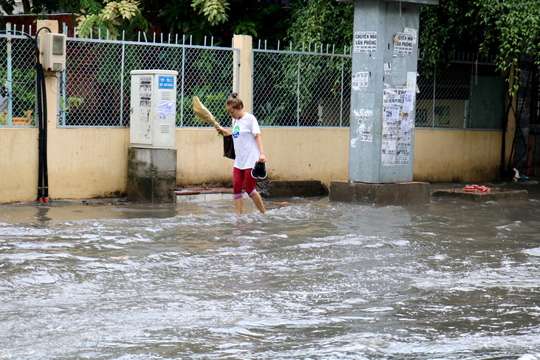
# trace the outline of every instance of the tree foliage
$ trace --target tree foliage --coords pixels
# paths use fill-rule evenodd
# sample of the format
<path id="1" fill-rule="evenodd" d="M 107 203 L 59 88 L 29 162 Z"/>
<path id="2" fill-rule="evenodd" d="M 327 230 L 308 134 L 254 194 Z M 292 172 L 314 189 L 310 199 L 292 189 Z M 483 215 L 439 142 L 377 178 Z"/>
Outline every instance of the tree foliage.
<path id="1" fill-rule="evenodd" d="M 509 80 L 515 79 L 514 86 L 509 90 L 513 93 L 519 88 L 519 74 L 520 70 L 519 61 L 522 51 L 532 56 L 536 65 L 540 66 L 540 2 L 536 0 L 515 0 L 511 1 L 491 0 L 475 0 L 474 5 L 478 11 L 477 15 L 471 10 L 467 13 L 468 17 L 476 19 L 484 29 L 485 38 L 479 49 L 484 52 L 493 52 L 496 57 L 495 61 L 499 69 L 507 75 Z"/>
<path id="2" fill-rule="evenodd" d="M 467 10 L 470 5 L 470 0 L 440 0 L 439 5 L 435 6 L 422 6 L 420 12 L 420 45 L 421 53 L 426 69 L 432 69 L 437 61 L 446 63 L 454 57 L 457 52 L 478 52 L 478 48 L 481 41 L 482 29 L 478 28 L 467 16 Z"/>
<path id="3" fill-rule="evenodd" d="M 221 23 L 225 23 L 228 19 L 227 11 L 230 7 L 228 2 L 224 0 L 193 0 L 192 7 L 205 17 L 212 26 L 217 25 Z"/>
<path id="4" fill-rule="evenodd" d="M 216 43 L 230 43 L 233 34 L 243 34 L 268 39 L 283 40 L 286 29 L 286 22 L 289 17 L 289 11 L 282 7 L 279 0 L 263 0 L 257 1 L 235 0 L 143 0 L 144 7 L 147 14 L 155 14 L 155 21 L 170 33 L 178 33 L 193 37 L 194 41 L 199 42 L 206 36 L 212 36 Z"/>
<path id="5" fill-rule="evenodd" d="M 12 14 L 13 11 L 15 6 L 15 0 L 0 0 L 0 8 L 5 12 L 8 14 Z"/>
<path id="6" fill-rule="evenodd" d="M 513 82 L 513 87 L 509 89 L 512 96 L 519 87 L 518 76 L 520 71 L 519 60 L 522 53 L 526 53 L 532 56 L 536 65 L 540 65 L 540 1 L 536 0 L 440 0 L 439 6 L 423 6 L 421 10 L 421 30 L 420 43 L 425 63 L 433 65 L 437 61 L 444 61 L 452 58 L 456 51 L 477 51 L 494 56 L 497 67 L 506 76 L 507 80 Z"/>
<path id="7" fill-rule="evenodd" d="M 147 21 L 143 18 L 141 10 L 139 7 L 140 3 L 135 0 L 106 0 L 102 3 L 94 0 L 81 0 L 81 6 L 80 13 L 76 20 L 78 24 L 77 35 L 81 37 L 90 37 L 90 34 L 99 34 L 101 30 L 101 37 L 105 38 L 108 33 L 110 39 L 117 39 L 121 37 L 121 31 L 126 29 L 129 37 L 131 32 L 138 29 L 146 30 L 148 26 Z"/>
<path id="8" fill-rule="evenodd" d="M 22 0 L 23 9 L 24 13 L 29 14 L 39 14 L 45 11 L 52 11 L 63 10 L 71 7 L 71 4 L 75 2 L 72 0 Z M 8 14 L 12 14 L 15 8 L 16 2 L 15 0 L 0 0 L 0 6 L 4 12 Z"/>
<path id="9" fill-rule="evenodd" d="M 354 7 L 352 3 L 341 3 L 336 1 L 318 0 L 295 0 L 291 2 L 292 8 L 292 12 L 291 17 L 292 21 L 287 31 L 288 39 L 299 47 L 304 43 L 323 43 L 335 45 L 340 50 L 351 45 L 353 36 L 354 11 Z"/>

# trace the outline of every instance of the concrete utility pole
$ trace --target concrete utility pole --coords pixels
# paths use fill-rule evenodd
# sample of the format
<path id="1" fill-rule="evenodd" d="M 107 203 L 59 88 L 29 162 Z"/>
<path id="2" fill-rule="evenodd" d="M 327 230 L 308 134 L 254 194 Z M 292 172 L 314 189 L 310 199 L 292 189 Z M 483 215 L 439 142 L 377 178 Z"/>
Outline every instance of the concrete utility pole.
<path id="1" fill-rule="evenodd" d="M 383 184 L 410 183 L 413 179 L 414 128 L 418 50 L 419 13 L 420 5 L 437 5 L 439 0 L 354 0 L 354 30 L 352 74 L 350 144 L 349 157 L 349 185 L 336 185 L 335 191 L 339 196 L 335 200 L 348 201 L 346 193 L 352 191 L 356 193 L 358 189 L 351 189 L 352 184 Z M 420 202 L 429 202 L 429 188 L 426 192 L 417 182 L 413 188 L 422 189 L 421 193 L 414 196 Z M 354 202 L 372 202 L 379 203 L 378 199 L 356 194 Z M 389 191 L 395 196 L 396 186 L 391 186 Z M 405 190 L 399 190 L 406 192 L 412 190 L 410 186 Z M 373 187 L 369 187 L 370 194 L 374 193 Z M 385 189 L 378 188 L 379 193 Z M 398 195 L 396 202 L 400 203 Z"/>

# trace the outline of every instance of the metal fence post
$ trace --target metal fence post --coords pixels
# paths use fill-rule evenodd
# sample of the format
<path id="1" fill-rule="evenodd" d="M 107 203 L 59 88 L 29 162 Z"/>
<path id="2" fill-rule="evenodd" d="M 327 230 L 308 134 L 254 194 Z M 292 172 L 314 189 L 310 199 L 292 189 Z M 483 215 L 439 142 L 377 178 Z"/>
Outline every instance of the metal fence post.
<path id="1" fill-rule="evenodd" d="M 184 113 L 184 105 L 183 107 L 184 101 L 184 88 L 185 80 L 184 82 L 185 74 L 185 50 L 186 52 L 185 43 L 185 35 L 183 35 L 182 54 L 182 58 L 181 81 L 181 95 L 180 93 L 181 101 L 181 105 L 182 103 L 180 114 L 180 126 L 184 125 L 183 117 Z"/>
<path id="2" fill-rule="evenodd" d="M 122 53 L 121 59 L 120 88 L 120 122 L 119 120 L 120 126 L 124 125 L 123 121 L 124 99 L 124 80 L 125 58 L 125 30 L 123 30 L 122 33 L 122 49 L 121 53 Z"/>
<path id="3" fill-rule="evenodd" d="M 66 98 L 66 69 L 63 70 L 61 74 L 61 85 L 59 81 L 59 86 L 62 86 L 61 87 L 60 91 L 61 95 L 58 100 L 58 109 L 59 113 L 58 120 L 61 125 L 64 126 L 66 125 L 66 116 L 65 111 L 67 99 Z M 67 39 L 67 26 L 64 22 L 63 27 L 63 32 L 66 36 Z M 61 102 L 60 99 L 64 99 Z"/>
<path id="4" fill-rule="evenodd" d="M 301 61 L 302 55 L 299 55 L 298 59 L 297 74 L 297 126 L 300 126 L 300 110 L 301 112 L 300 105 L 300 75 Z M 303 45 L 302 51 L 304 50 L 304 46 Z"/>
<path id="5" fill-rule="evenodd" d="M 11 24 L 7 22 L 6 26 L 6 30 L 8 38 L 7 39 L 7 68 L 8 102 L 8 125 L 11 126 L 12 124 L 12 56 L 12 47 L 11 28 Z"/>
<path id="6" fill-rule="evenodd" d="M 252 72 L 251 79 L 251 89 L 254 89 L 251 93 L 251 99 L 252 109 L 256 108 L 255 107 L 255 77 L 255 70 L 256 72 L 255 64 L 256 52 L 252 50 L 252 59 L 251 64 L 253 64 L 252 69 L 251 67 Z M 236 92 L 238 88 L 239 84 L 238 79 L 235 84 L 235 89 L 232 90 Z M 239 71 L 238 67 L 237 69 L 233 69 L 233 72 L 239 73 Z M 240 58 L 238 56 L 237 62 L 239 63 L 240 62 Z M 259 46 L 257 50 L 261 48 Z M 233 67 L 234 65 L 234 60 L 233 62 Z"/>
<path id="7" fill-rule="evenodd" d="M 471 100 L 473 97 L 473 78 L 471 75 L 469 82 L 469 100 L 466 101 L 464 115 L 463 128 L 465 129 L 470 125 L 469 122 L 470 106 Z"/>
<path id="8" fill-rule="evenodd" d="M 345 84 L 344 83 L 344 59 L 342 56 L 341 61 L 342 65 L 341 74 L 341 90 L 340 109 L 340 125 L 338 126 L 342 127 L 343 125 L 343 106 L 344 88 Z"/>
<path id="9" fill-rule="evenodd" d="M 436 93 L 436 73 L 437 69 L 436 68 L 436 64 L 434 64 L 433 81 L 433 89 L 432 108 L 432 126 L 434 129 L 435 125 L 435 111 Z"/>

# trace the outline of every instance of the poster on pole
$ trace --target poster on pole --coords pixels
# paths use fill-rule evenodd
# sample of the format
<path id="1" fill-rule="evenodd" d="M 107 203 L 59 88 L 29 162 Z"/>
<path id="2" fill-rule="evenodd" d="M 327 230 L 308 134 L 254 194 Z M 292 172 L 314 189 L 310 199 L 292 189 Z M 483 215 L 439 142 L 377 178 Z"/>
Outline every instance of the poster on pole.
<path id="1" fill-rule="evenodd" d="M 402 108 L 403 112 L 412 112 L 414 109 L 414 101 L 415 97 L 414 90 L 410 89 L 406 89 L 404 94 L 403 101 L 403 106 Z"/>
<path id="2" fill-rule="evenodd" d="M 361 89 L 362 88 L 367 88 L 369 85 L 369 72 L 358 72 L 354 74 L 353 73 L 352 82 L 352 89 L 357 91 Z"/>
<path id="3" fill-rule="evenodd" d="M 410 158 L 412 139 L 412 130 L 414 122 L 414 90 L 406 88 L 391 88 L 389 87 L 383 90 L 383 126 L 381 150 L 381 165 L 385 166 L 406 165 L 410 164 Z"/>
<path id="4" fill-rule="evenodd" d="M 416 43 L 415 35 L 408 33 L 401 32 L 396 34 L 394 38 L 394 55 L 412 55 L 413 53 L 414 44 Z"/>
<path id="5" fill-rule="evenodd" d="M 363 142 L 373 142 L 373 135 L 372 131 L 373 127 L 373 110 L 363 109 L 353 110 L 353 115 L 358 124 L 357 130 L 356 131 L 358 135 L 358 139 Z"/>
<path id="6" fill-rule="evenodd" d="M 411 131 L 411 113 L 404 111 L 401 112 L 400 125 L 396 146 L 396 154 L 395 165 L 408 165 L 410 160 L 410 152 L 412 140 Z"/>
<path id="7" fill-rule="evenodd" d="M 359 31 L 354 33 L 354 53 L 375 53 L 377 49 L 377 31 Z"/>
<path id="8" fill-rule="evenodd" d="M 395 106 L 385 107 L 383 114 L 383 128 L 382 135 L 381 158 L 381 166 L 391 166 L 395 165 L 397 146 L 399 123 L 400 108 Z"/>
<path id="9" fill-rule="evenodd" d="M 407 77 L 406 88 L 411 89 L 416 91 L 417 87 L 417 73 L 415 72 L 407 72 Z"/>

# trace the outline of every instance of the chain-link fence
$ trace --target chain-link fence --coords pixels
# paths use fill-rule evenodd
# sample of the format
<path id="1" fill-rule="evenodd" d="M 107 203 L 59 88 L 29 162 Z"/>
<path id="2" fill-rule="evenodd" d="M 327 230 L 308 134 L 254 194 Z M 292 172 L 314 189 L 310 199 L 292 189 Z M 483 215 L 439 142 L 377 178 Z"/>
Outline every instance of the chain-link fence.
<path id="1" fill-rule="evenodd" d="M 504 117 L 506 116 L 505 103 L 506 88 L 504 79 L 496 71 L 496 67 L 490 62 L 479 60 L 460 60 L 452 61 L 449 65 L 441 64 L 431 69 L 425 69 L 423 62 L 419 59 L 418 68 L 419 77 L 417 82 L 419 90 L 416 102 L 416 127 L 430 128 L 477 129 L 501 129 Z"/>
<path id="2" fill-rule="evenodd" d="M 238 56 L 238 49 L 175 43 L 136 42 L 67 38 L 66 70 L 59 74 L 59 124 L 66 126 L 129 126 L 130 104 L 131 70 L 144 69 L 169 69 L 178 71 L 177 92 L 177 126 L 206 126 L 192 114 L 192 97 L 197 95 L 220 123 L 228 124 L 229 118 L 223 105 L 233 87 L 234 58 Z M 321 48 L 305 51 L 253 49 L 253 111 L 262 126 L 310 126 L 349 127 L 352 55 L 339 55 Z M 505 116 L 506 88 L 504 80 L 491 62 L 480 59 L 470 60 L 460 59 L 445 66 L 439 65 L 433 69 L 425 69 L 421 59 L 418 64 L 418 90 L 416 105 L 416 128 L 500 129 Z M 34 41 L 8 28 L 0 36 L 0 126 L 34 125 L 36 107 Z"/>
<path id="3" fill-rule="evenodd" d="M 177 89 L 177 126 L 208 126 L 195 117 L 192 111 L 193 103 L 193 96 L 198 96 L 205 105 L 215 116 L 217 120 L 227 119 L 226 109 L 223 105 L 230 95 L 233 84 L 234 57 L 238 55 L 238 49 L 178 44 L 99 40 L 67 38 L 67 48 L 66 69 L 63 73 L 59 84 L 61 96 L 60 107 L 60 124 L 67 126 L 129 126 L 130 114 L 131 70 L 178 70 Z"/>
<path id="4" fill-rule="evenodd" d="M 36 99 L 36 80 L 35 61 L 34 42 L 24 35 L 20 35 L 21 31 L 12 32 L 8 25 L 5 32 L 0 35 L 0 126 L 4 126 L 35 125 Z"/>
<path id="5" fill-rule="evenodd" d="M 311 52 L 282 51 L 253 49 L 253 111 L 262 126 L 304 126 L 345 127 L 349 126 L 352 55 L 331 54 L 327 51 L 323 53 Z"/>
<path id="6" fill-rule="evenodd" d="M 351 55 L 335 55 L 287 51 L 277 51 L 256 49 L 254 53 L 253 96 L 254 110 L 260 123 L 269 126 L 349 126 L 351 75 Z M 448 66 L 441 65 L 432 69 L 424 69 L 422 59 L 418 64 L 418 90 L 416 105 L 416 128 L 500 129 L 505 116 L 506 90 L 504 79 L 496 72 L 496 66 L 491 62 L 481 59 L 452 61 Z"/>

